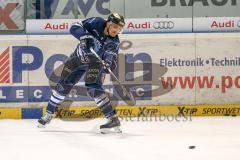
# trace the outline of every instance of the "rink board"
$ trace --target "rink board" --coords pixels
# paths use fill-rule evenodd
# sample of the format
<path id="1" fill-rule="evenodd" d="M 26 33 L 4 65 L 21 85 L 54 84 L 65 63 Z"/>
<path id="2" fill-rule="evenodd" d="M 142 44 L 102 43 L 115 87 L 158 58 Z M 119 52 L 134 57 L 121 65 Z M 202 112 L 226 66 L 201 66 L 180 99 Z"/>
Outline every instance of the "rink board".
<path id="1" fill-rule="evenodd" d="M 22 117 L 22 108 L 0 108 L 0 119 L 21 119 Z"/>
<path id="2" fill-rule="evenodd" d="M 192 105 L 180 106 L 173 106 L 170 105 L 166 106 L 120 106 L 116 107 L 116 111 L 118 116 L 123 118 L 140 117 L 146 117 L 167 118 L 172 117 L 172 118 L 180 116 L 236 116 L 240 115 L 240 105 L 200 105 L 196 106 Z M 65 119 L 92 118 L 103 117 L 101 111 L 97 108 L 93 106 L 81 106 L 77 107 L 60 107 L 56 113 L 55 117 Z M 41 117 L 46 110 L 45 106 L 44 108 L 0 108 L 0 119 L 36 119 Z"/>
<path id="3" fill-rule="evenodd" d="M 104 89 L 109 95 L 112 102 L 116 104 L 118 111 L 120 117 L 152 116 L 171 115 L 215 116 L 234 115 L 239 115 L 240 93 L 240 76 L 239 72 L 240 62 L 239 52 L 240 48 L 240 33 L 199 34 L 143 34 L 120 35 L 121 43 L 119 58 L 120 67 L 118 67 L 117 74 L 121 82 L 130 88 L 136 99 L 136 106 L 123 106 L 125 103 L 118 89 L 119 87 L 107 75 L 104 85 Z M 54 82 L 58 80 L 61 69 L 61 65 L 67 58 L 75 48 L 78 42 L 71 35 L 32 35 L 28 36 L 22 35 L 1 36 L 0 51 L 4 64 L 0 70 L 8 70 L 5 73 L 7 78 L 0 81 L 0 118 L 33 119 L 41 117 L 49 99 L 51 95 L 51 88 Z M 85 117 L 89 118 L 101 116 L 100 111 L 96 110 L 94 101 L 86 95 L 86 89 L 81 81 L 67 97 L 67 101 L 72 104 L 66 106 L 79 106 L 59 110 L 57 117 L 69 118 L 78 117 Z"/>
<path id="4" fill-rule="evenodd" d="M 136 99 L 136 105 L 150 106 L 169 105 L 183 105 L 222 104 L 226 105 L 231 104 L 240 104 L 240 76 L 239 72 L 240 62 L 239 49 L 240 51 L 240 33 L 199 34 L 144 34 L 120 35 L 121 42 L 119 56 L 119 66 L 115 72 L 121 82 L 127 85 L 134 95 Z M 40 108 L 47 105 L 51 94 L 51 90 L 60 77 L 62 64 L 76 47 L 78 41 L 69 35 L 32 35 L 26 36 L 20 35 L 2 36 L 0 43 L 0 58 L 3 57 L 4 65 L 0 66 L 0 70 L 4 70 L 4 74 L 7 78 L 0 79 L 0 107 L 15 108 L 15 107 L 28 108 Z M 94 101 L 86 95 L 86 90 L 82 80 L 72 91 L 69 95 L 69 99 L 77 104 L 70 106 L 95 106 Z M 103 86 L 110 95 L 111 101 L 117 101 L 119 107 L 124 105 L 122 94 L 118 92 L 119 86 L 111 80 L 109 75 L 107 75 Z"/>

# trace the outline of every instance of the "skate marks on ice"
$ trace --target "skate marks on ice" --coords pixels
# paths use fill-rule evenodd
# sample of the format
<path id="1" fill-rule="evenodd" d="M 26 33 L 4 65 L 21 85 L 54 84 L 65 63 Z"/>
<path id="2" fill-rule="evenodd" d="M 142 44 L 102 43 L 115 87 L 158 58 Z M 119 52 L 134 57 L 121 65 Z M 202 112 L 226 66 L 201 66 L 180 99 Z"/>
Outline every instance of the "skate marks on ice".
<path id="1" fill-rule="evenodd" d="M 117 133 L 111 132 L 103 134 L 101 133 L 99 129 L 93 130 L 94 131 L 88 130 L 90 131 L 80 130 L 70 130 L 54 129 L 48 129 L 44 128 L 46 129 L 39 132 L 48 133 L 55 133 L 59 135 L 61 134 L 64 135 L 69 134 L 73 135 L 75 134 L 77 135 L 82 134 L 90 136 L 105 137 L 113 137 L 123 139 L 134 137 L 137 137 L 142 136 L 142 135 L 124 132 L 124 131 L 121 133 Z"/>
<path id="2" fill-rule="evenodd" d="M 100 128 L 99 129 L 100 124 L 104 122 L 102 120 L 101 123 L 95 121 L 98 121 L 99 119 L 90 120 L 87 122 L 73 122 L 69 121 L 69 123 L 61 121 L 57 119 L 54 119 L 51 124 L 50 124 L 44 128 L 39 128 L 40 132 L 45 133 L 51 133 L 60 135 L 64 136 L 65 135 L 84 135 L 102 137 L 108 137 L 108 136 L 122 139 L 134 137 L 145 136 L 141 134 L 130 133 L 128 130 L 124 130 L 124 127 L 120 129 L 122 129 L 122 133 L 109 132 L 104 134 L 102 134 Z M 55 125 L 55 123 L 59 124 L 60 123 L 65 125 L 63 126 Z M 93 124 L 94 121 L 97 124 Z M 72 124 L 74 123 L 75 125 Z M 83 129 L 78 129 L 81 128 Z"/>
<path id="3" fill-rule="evenodd" d="M 6 160 L 10 160 L 10 156 L 16 155 L 11 159 L 30 160 L 33 156 L 37 160 L 41 160 L 43 156 L 36 156 L 45 146 L 47 149 L 43 151 L 45 156 L 55 159 L 63 160 L 80 158 L 81 159 L 89 159 L 110 160 L 113 156 L 115 160 L 136 159 L 140 159 L 157 160 L 161 159 L 168 160 L 224 160 L 239 160 L 240 152 L 239 154 L 240 142 L 239 138 L 240 132 L 239 126 L 240 122 L 239 117 L 193 117 L 193 121 L 189 122 L 145 122 L 141 121 L 127 122 L 123 122 L 122 129 L 124 135 L 103 135 L 97 132 L 98 127 L 103 121 L 103 119 L 95 119 L 90 121 L 80 122 L 72 122 L 62 121 L 58 119 L 54 119 L 45 129 L 41 130 L 35 127 L 35 120 L 0 120 L 1 159 Z M 195 146 L 195 149 L 189 149 L 190 146 Z"/>

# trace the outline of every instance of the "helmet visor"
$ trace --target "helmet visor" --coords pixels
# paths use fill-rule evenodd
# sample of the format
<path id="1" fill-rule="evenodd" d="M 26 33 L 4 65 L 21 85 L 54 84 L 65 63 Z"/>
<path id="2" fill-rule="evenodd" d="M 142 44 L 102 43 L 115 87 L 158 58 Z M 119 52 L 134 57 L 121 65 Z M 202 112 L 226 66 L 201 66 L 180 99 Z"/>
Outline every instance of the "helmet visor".
<path id="1" fill-rule="evenodd" d="M 116 30 L 117 33 L 122 33 L 123 30 L 123 26 L 116 24 L 112 22 L 110 22 L 110 25 L 112 29 Z"/>

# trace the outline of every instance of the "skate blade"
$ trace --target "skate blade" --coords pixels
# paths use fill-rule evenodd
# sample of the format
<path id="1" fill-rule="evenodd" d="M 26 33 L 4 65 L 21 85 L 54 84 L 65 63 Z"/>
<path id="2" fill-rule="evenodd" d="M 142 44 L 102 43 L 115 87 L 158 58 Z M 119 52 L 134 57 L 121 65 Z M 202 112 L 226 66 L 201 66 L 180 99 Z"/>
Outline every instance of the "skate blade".
<path id="1" fill-rule="evenodd" d="M 121 131 L 120 127 L 115 127 L 111 128 L 108 128 L 100 129 L 100 133 L 103 134 L 115 134 L 118 133 L 116 134 L 122 133 L 122 129 Z"/>
<path id="2" fill-rule="evenodd" d="M 43 125 L 39 123 L 37 126 L 39 128 L 46 128 L 46 125 Z"/>

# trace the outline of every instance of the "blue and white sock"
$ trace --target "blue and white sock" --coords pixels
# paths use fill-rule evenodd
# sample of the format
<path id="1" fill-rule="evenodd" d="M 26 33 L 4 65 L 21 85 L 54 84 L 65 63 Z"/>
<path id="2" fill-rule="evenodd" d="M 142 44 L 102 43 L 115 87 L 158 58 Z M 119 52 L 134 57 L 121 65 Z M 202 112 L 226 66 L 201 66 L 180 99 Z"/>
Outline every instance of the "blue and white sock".
<path id="1" fill-rule="evenodd" d="M 115 110 L 113 110 L 113 108 L 108 97 L 107 98 L 106 94 L 103 94 L 98 97 L 94 98 L 95 102 L 100 109 L 103 113 L 106 118 L 110 118 L 114 116 L 115 116 L 116 112 L 115 114 Z"/>
<path id="2" fill-rule="evenodd" d="M 56 108 L 56 106 L 60 104 L 65 98 L 65 96 L 58 93 L 57 92 L 53 92 L 47 106 L 47 112 L 53 114 L 55 112 Z"/>

